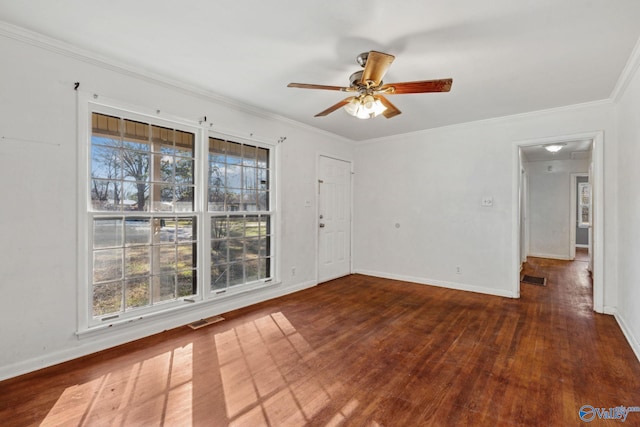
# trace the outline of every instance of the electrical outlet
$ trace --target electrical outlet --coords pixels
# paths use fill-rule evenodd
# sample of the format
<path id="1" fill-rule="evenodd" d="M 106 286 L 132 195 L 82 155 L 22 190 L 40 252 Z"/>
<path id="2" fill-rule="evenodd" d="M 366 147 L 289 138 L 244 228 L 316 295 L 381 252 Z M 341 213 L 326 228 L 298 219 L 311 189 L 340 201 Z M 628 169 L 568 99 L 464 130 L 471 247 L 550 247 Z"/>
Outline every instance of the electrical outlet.
<path id="1" fill-rule="evenodd" d="M 295 276 L 296 272 L 296 267 L 292 267 L 291 270 L 291 275 L 292 277 Z"/>
<path id="2" fill-rule="evenodd" d="M 461 269 L 461 267 L 460 266 L 456 266 L 456 274 L 462 274 Z"/>

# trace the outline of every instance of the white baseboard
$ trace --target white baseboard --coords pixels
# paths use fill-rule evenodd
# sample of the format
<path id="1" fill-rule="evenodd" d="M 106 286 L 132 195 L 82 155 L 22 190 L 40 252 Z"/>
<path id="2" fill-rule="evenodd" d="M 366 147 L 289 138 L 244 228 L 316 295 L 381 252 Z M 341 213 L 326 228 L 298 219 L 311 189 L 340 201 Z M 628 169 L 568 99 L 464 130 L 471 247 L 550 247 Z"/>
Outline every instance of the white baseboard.
<path id="1" fill-rule="evenodd" d="M 630 345 L 636 356 L 639 362 L 640 360 L 640 343 L 638 338 L 633 336 L 632 332 L 628 325 L 628 322 L 625 320 L 623 315 L 616 310 L 614 316 L 624 335 Z"/>
<path id="2" fill-rule="evenodd" d="M 445 288 L 472 292 L 510 298 L 514 298 L 514 297 L 511 291 L 503 290 L 499 289 L 482 287 L 460 283 L 417 277 L 393 274 L 389 273 L 367 270 L 358 270 L 354 273 L 383 278 L 410 282 L 418 284 L 434 286 Z"/>
<path id="3" fill-rule="evenodd" d="M 529 253 L 528 255 L 529 257 L 542 258 L 550 259 L 565 260 L 573 260 L 567 255 L 550 254 L 540 253 Z"/>
<path id="4" fill-rule="evenodd" d="M 178 313 L 174 313 L 170 316 L 147 319 L 138 323 L 125 324 L 108 331 L 103 331 L 88 335 L 79 340 L 77 346 L 56 351 L 0 367 L 0 381 L 48 367 L 84 356 L 187 324 L 200 319 L 217 315 L 306 289 L 316 285 L 317 281 L 309 281 L 285 286 L 277 284 L 254 291 L 230 296 L 220 300 L 201 304 L 200 308 Z"/>

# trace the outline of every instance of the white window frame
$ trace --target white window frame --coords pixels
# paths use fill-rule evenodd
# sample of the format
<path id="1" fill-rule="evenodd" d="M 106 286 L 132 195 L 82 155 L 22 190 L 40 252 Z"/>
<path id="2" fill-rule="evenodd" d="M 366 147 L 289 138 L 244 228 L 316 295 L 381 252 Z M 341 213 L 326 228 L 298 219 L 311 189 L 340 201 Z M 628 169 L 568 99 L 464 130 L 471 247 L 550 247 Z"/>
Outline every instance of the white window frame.
<path id="1" fill-rule="evenodd" d="M 211 242 L 211 221 L 213 217 L 268 215 L 270 219 L 270 234 L 271 238 L 270 253 L 270 277 L 241 285 L 229 287 L 222 291 L 211 289 L 210 276 L 209 274 L 206 291 L 206 298 L 222 298 L 265 286 L 276 282 L 277 274 L 277 263 L 276 244 L 279 240 L 277 236 L 277 213 L 276 196 L 277 192 L 275 179 L 276 155 L 276 146 L 259 140 L 241 137 L 218 131 L 210 130 L 206 139 L 206 153 L 203 160 L 207 163 L 204 170 L 207 175 L 206 179 L 208 182 L 208 142 L 210 137 L 236 143 L 262 148 L 269 150 L 268 168 L 269 172 L 269 199 L 268 203 L 269 209 L 265 211 L 208 211 L 208 188 L 203 201 L 205 208 L 205 219 L 202 227 L 206 233 L 206 238 Z M 205 261 L 207 272 L 211 272 L 211 258 L 207 257 Z M 207 254 L 211 247 L 207 246 Z"/>
<path id="2" fill-rule="evenodd" d="M 78 169 L 77 182 L 77 263 L 77 336 L 81 338 L 96 332 L 108 330 L 112 327 L 146 319 L 166 315 L 204 304 L 210 304 L 235 295 L 279 283 L 279 255 L 278 244 L 279 240 L 277 188 L 275 168 L 277 164 L 278 146 L 258 139 L 239 137 L 229 132 L 212 130 L 212 126 L 203 121 L 190 121 L 160 113 L 160 111 L 128 105 L 93 94 L 78 91 L 77 117 Z M 176 212 L 175 214 L 197 217 L 197 269 L 198 273 L 197 294 L 189 298 L 185 298 L 142 309 L 137 309 L 113 319 L 94 318 L 92 310 L 92 260 L 93 252 L 90 228 L 92 215 L 90 190 L 91 158 L 91 116 L 93 112 L 105 114 L 193 132 L 195 136 L 194 212 Z M 211 230 L 211 217 L 222 212 L 208 212 L 208 146 L 209 136 L 269 149 L 269 211 L 259 212 L 271 216 L 270 278 L 229 288 L 224 294 L 211 291 L 211 258 L 210 254 Z M 108 216 L 111 212 L 100 212 Z M 121 212 L 113 212 L 117 217 Z M 146 212 L 141 215 L 154 213 Z"/>

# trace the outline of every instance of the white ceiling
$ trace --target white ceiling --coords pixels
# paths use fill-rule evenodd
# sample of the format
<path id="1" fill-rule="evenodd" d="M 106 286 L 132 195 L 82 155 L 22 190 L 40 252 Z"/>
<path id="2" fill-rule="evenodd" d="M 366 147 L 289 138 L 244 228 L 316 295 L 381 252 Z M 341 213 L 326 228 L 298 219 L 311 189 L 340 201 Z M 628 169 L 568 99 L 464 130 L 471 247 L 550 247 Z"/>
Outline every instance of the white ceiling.
<path id="1" fill-rule="evenodd" d="M 640 35 L 640 0 L 409 0 L 392 2 L 387 0 L 326 0 L 314 2 L 295 0 L 135 0 L 55 0 L 0 0 L 0 20 L 16 25 L 149 72 L 158 74 L 353 140 L 361 140 L 609 98 Z M 391 119 L 358 120 L 340 110 L 320 119 L 312 116 L 345 97 L 345 93 L 287 88 L 289 82 L 348 85 L 348 76 L 359 68 L 354 59 L 361 51 L 380 50 L 397 56 L 385 78 L 386 83 L 451 77 L 454 81 L 451 93 L 396 95 L 390 99 L 404 114 Z"/>

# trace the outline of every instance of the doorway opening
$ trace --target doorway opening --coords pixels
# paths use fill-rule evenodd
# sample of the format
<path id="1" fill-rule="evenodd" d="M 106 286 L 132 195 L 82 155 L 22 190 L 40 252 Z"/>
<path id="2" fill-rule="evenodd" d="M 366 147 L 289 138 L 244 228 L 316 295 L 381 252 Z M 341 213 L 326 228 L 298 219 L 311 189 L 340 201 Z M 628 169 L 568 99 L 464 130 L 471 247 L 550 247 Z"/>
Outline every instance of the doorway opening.
<path id="1" fill-rule="evenodd" d="M 514 148 L 513 210 L 514 214 L 513 247 L 513 296 L 519 298 L 521 270 L 528 256 L 562 260 L 573 260 L 576 256 L 576 223 L 584 218 L 578 214 L 573 206 L 577 196 L 570 197 L 572 186 L 579 175 L 587 175 L 589 179 L 589 221 L 581 225 L 588 229 L 589 238 L 587 247 L 578 251 L 582 258 L 586 249 L 589 265 L 593 280 L 593 309 L 597 312 L 604 313 L 603 266 L 603 164 L 603 131 L 516 142 Z M 561 146 L 565 151 L 562 156 L 551 157 L 543 147 L 553 144 Z"/>

